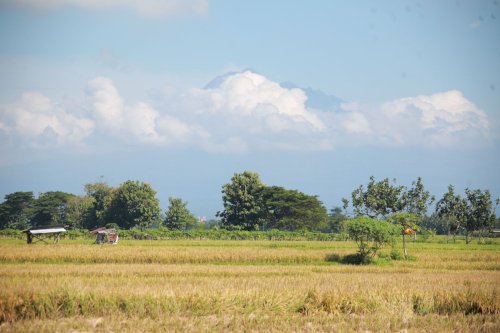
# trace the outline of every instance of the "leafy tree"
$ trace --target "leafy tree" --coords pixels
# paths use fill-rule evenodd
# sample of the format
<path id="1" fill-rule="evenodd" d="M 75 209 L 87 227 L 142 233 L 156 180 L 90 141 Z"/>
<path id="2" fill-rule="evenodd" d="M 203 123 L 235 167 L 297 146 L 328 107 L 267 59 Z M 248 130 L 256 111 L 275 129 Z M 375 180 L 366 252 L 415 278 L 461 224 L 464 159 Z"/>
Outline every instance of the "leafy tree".
<path id="1" fill-rule="evenodd" d="M 342 208 L 340 207 L 333 207 L 335 208 L 331 209 L 329 214 L 328 215 L 327 227 L 321 230 L 325 232 L 337 233 L 342 232 L 343 224 L 343 222 L 347 220 L 348 218 L 343 212 Z"/>
<path id="2" fill-rule="evenodd" d="M 387 244 L 393 244 L 395 237 L 400 233 L 400 228 L 384 220 L 379 220 L 372 218 L 363 216 L 346 221 L 346 230 L 350 238 L 355 241 L 358 246 L 358 252 L 362 259 L 361 262 L 365 262 L 365 258 L 370 256 L 374 257 L 380 248 Z"/>
<path id="3" fill-rule="evenodd" d="M 466 188 L 465 191 L 466 210 L 465 219 L 466 243 L 470 243 L 470 235 L 475 231 L 484 230 L 490 228 L 494 225 L 496 217 L 495 212 L 495 208 L 492 201 L 490 192 L 488 190 L 482 191 L 479 189 L 473 190 Z"/>
<path id="4" fill-rule="evenodd" d="M 237 226 L 245 230 L 253 230 L 261 223 L 262 213 L 262 193 L 264 186 L 256 172 L 246 171 L 240 174 L 234 174 L 230 183 L 225 184 L 222 189 L 224 210 L 216 215 L 221 217 L 221 221 L 224 227 Z"/>
<path id="5" fill-rule="evenodd" d="M 35 200 L 32 192 L 14 192 L 5 196 L 5 201 L 0 206 L 0 228 L 24 229 L 28 227 L 30 223 L 30 217 L 31 219 L 33 205 Z"/>
<path id="6" fill-rule="evenodd" d="M 402 196 L 402 204 L 405 211 L 412 214 L 422 217 L 426 215 L 429 206 L 435 201 L 435 197 L 431 196 L 430 192 L 425 190 L 421 177 L 418 177 L 417 181 L 412 182 L 412 186 L 408 191 L 403 191 Z"/>
<path id="7" fill-rule="evenodd" d="M 458 194 L 454 194 L 454 188 L 452 185 L 448 185 L 448 190 L 443 196 L 443 198 L 438 201 L 436 205 L 436 213 L 442 220 L 445 224 L 445 228 L 448 232 L 448 235 L 452 234 L 454 241 L 456 236 L 465 223 L 466 218 L 467 214 L 467 204 L 465 200 Z"/>
<path id="8" fill-rule="evenodd" d="M 389 217 L 389 221 L 394 224 L 400 226 L 401 234 L 402 232 L 404 257 L 407 258 L 406 236 L 420 230 L 419 221 L 420 223 L 421 218 L 417 215 L 413 213 L 398 212 L 393 214 Z"/>
<path id="9" fill-rule="evenodd" d="M 161 210 L 159 206 L 159 202 L 156 196 L 156 192 L 148 183 L 128 180 L 122 184 L 114 191 L 109 210 L 110 221 L 117 224 L 122 228 L 128 228 L 137 227 L 144 229 L 152 224 L 160 221 Z"/>
<path id="10" fill-rule="evenodd" d="M 187 209 L 187 202 L 183 202 L 181 198 L 169 198 L 169 206 L 167 212 L 166 211 L 165 225 L 167 228 L 175 230 L 185 230 L 191 228 L 196 225 L 197 221 L 196 217 Z"/>
<path id="11" fill-rule="evenodd" d="M 442 218 L 438 216 L 439 215 L 435 212 L 430 215 L 427 215 L 423 217 L 421 222 L 420 224 L 421 228 L 425 230 L 432 231 L 436 234 L 440 235 L 444 235 L 447 234 L 447 230 L 445 227 L 445 223 Z"/>
<path id="12" fill-rule="evenodd" d="M 276 228 L 275 229 L 292 231 L 299 230 L 306 230 L 311 231 L 326 227 L 327 221 L 327 212 L 321 201 L 315 196 L 310 196 L 295 190 L 290 190 L 275 186 L 263 188 L 262 197 L 263 207 L 265 210 L 266 229 Z"/>
<path id="13" fill-rule="evenodd" d="M 78 229 L 85 228 L 93 223 L 90 221 L 91 215 L 93 212 L 94 202 L 95 202 L 93 198 L 88 196 L 74 196 L 69 199 L 66 205 L 65 212 L 65 217 L 64 224 L 69 226 L 69 228 L 74 229 Z"/>
<path id="14" fill-rule="evenodd" d="M 405 212 L 414 214 L 423 217 L 426 213 L 429 206 L 434 201 L 434 197 L 424 188 L 422 180 L 420 177 L 412 183 L 412 187 L 408 189 L 404 186 L 399 186 L 395 184 L 396 180 L 391 181 L 387 178 L 377 182 L 372 175 L 366 189 L 362 185 L 353 191 L 351 195 L 355 214 L 357 216 L 367 216 L 375 218 L 380 217 L 386 218 L 392 214 L 400 212 Z M 346 198 L 342 199 L 344 205 L 344 209 L 347 209 L 349 202 Z"/>
<path id="15" fill-rule="evenodd" d="M 221 223 L 221 221 L 219 220 L 214 219 L 210 219 L 203 223 L 202 228 L 206 230 L 215 229 L 215 230 L 220 229 Z"/>
<path id="16" fill-rule="evenodd" d="M 91 229 L 96 227 L 105 225 L 109 213 L 109 209 L 113 196 L 113 188 L 106 183 L 102 181 L 101 182 L 91 183 L 85 185 L 85 191 L 88 197 L 92 198 L 92 204 L 85 227 Z"/>
<path id="17" fill-rule="evenodd" d="M 66 206 L 68 202 L 75 195 L 59 191 L 51 191 L 49 192 L 41 193 L 34 203 L 33 212 L 33 216 L 30 223 L 34 226 L 48 225 L 53 224 L 62 224 L 65 220 Z"/>
<path id="18" fill-rule="evenodd" d="M 400 211 L 403 209 L 404 204 L 402 200 L 402 195 L 405 189 L 405 186 L 398 186 L 394 185 L 386 178 L 380 181 L 376 182 L 374 177 L 372 175 L 366 189 L 361 185 L 351 193 L 352 203 L 356 216 L 366 216 L 374 218 L 381 217 L 386 217 L 393 213 Z M 347 199 L 343 199 L 345 210 L 347 207 L 348 203 Z"/>

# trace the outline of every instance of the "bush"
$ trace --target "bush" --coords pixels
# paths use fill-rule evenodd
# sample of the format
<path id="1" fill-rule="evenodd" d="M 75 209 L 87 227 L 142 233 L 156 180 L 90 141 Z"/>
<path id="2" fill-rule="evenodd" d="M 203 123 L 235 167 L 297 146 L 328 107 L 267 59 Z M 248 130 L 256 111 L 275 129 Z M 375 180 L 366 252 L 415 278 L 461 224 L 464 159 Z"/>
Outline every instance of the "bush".
<path id="1" fill-rule="evenodd" d="M 361 265 L 373 264 L 374 260 L 372 257 L 365 254 L 357 253 L 354 254 L 351 254 L 343 256 L 341 260 L 342 264 Z"/>
<path id="2" fill-rule="evenodd" d="M 350 238 L 356 242 L 358 246 L 358 252 L 362 257 L 375 256 L 378 250 L 383 246 L 387 244 L 393 244 L 395 239 L 400 233 L 400 228 L 389 223 L 387 221 L 374 219 L 367 217 L 359 217 L 348 221 L 346 225 L 347 232 Z"/>
<path id="3" fill-rule="evenodd" d="M 400 260 L 404 259 L 404 257 L 402 253 L 395 249 L 392 249 L 390 254 L 390 258 L 393 260 Z"/>

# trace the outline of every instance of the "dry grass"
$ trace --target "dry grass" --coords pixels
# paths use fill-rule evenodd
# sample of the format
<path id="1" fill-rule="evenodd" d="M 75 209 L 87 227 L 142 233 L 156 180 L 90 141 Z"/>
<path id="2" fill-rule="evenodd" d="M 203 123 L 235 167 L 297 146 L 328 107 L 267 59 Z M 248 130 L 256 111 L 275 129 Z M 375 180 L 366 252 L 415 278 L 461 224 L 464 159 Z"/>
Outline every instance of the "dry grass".
<path id="1" fill-rule="evenodd" d="M 405 329 L 412 331 L 447 331 L 500 332 L 498 289 L 500 285 L 500 253 L 496 246 L 437 244 L 411 244 L 410 252 L 418 258 L 414 261 L 398 261 L 381 265 L 363 266 L 340 265 L 326 260 L 331 253 L 344 254 L 356 251 L 352 243 L 295 242 L 284 243 L 258 242 L 177 241 L 165 243 L 136 241 L 115 246 L 98 246 L 82 244 L 39 245 L 29 246 L 20 243 L 2 242 L 0 246 L 0 332 L 25 331 L 172 331 L 397 331 Z"/>

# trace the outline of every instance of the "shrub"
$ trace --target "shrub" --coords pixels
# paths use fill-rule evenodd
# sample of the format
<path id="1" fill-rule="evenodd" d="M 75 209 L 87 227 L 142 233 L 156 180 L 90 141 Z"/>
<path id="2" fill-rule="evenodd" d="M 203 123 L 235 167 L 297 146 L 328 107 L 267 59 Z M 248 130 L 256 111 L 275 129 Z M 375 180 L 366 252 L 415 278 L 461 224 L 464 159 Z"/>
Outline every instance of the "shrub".
<path id="1" fill-rule="evenodd" d="M 372 257 L 376 255 L 378 250 L 383 246 L 387 244 L 393 244 L 396 236 L 400 234 L 400 228 L 389 223 L 387 221 L 374 219 L 367 217 L 358 217 L 347 222 L 346 227 L 349 237 L 357 243 L 358 247 L 358 254 L 362 257 Z M 366 261 L 364 259 L 360 261 Z"/>
<path id="2" fill-rule="evenodd" d="M 392 249 L 390 254 L 390 258 L 393 260 L 400 260 L 404 259 L 404 256 L 400 253 L 402 252 L 397 251 L 396 249 Z"/>
<path id="3" fill-rule="evenodd" d="M 351 254 L 343 256 L 341 260 L 341 262 L 345 264 L 358 265 L 363 265 L 372 264 L 374 261 L 373 257 L 364 254 L 358 253 L 354 253 L 356 254 Z"/>

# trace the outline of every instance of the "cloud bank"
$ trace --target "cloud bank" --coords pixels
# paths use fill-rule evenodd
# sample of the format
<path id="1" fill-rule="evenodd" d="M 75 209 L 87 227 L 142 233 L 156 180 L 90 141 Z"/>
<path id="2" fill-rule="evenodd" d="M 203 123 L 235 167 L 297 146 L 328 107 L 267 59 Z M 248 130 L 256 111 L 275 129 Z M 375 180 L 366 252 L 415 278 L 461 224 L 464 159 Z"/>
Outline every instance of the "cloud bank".
<path id="1" fill-rule="evenodd" d="M 455 90 L 428 95 L 403 98 L 387 102 L 375 107 L 367 107 L 355 102 L 343 103 L 339 112 L 325 111 L 308 108 L 306 104 L 308 97 L 304 91 L 298 88 L 286 88 L 262 75 L 249 71 L 244 71 L 219 78 L 217 82 L 202 89 L 196 88 L 155 101 L 127 101 L 110 78 L 97 77 L 89 81 L 85 87 L 86 99 L 78 113 L 53 101 L 48 97 L 38 92 L 26 92 L 17 101 L 0 107 L 0 138 L 5 142 L 10 142 L 14 148 L 48 149 L 74 147 L 85 147 L 98 150 L 100 141 L 110 145 L 140 147 L 184 147 L 219 153 L 240 153 L 263 150 L 330 150 L 340 146 L 462 147 L 467 145 L 478 146 L 488 141 L 490 124 L 486 113 L 479 109 L 459 91 Z"/>
<path id="2" fill-rule="evenodd" d="M 94 121 L 90 119 L 85 118 L 74 115 L 66 111 L 49 98 L 38 92 L 27 92 L 16 102 L 1 108 L 0 121 L 0 130 L 6 137 L 10 138 L 22 147 L 34 147 L 39 148 L 59 146 L 78 145 L 84 142 L 85 139 L 91 135 L 94 129 Z"/>

